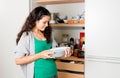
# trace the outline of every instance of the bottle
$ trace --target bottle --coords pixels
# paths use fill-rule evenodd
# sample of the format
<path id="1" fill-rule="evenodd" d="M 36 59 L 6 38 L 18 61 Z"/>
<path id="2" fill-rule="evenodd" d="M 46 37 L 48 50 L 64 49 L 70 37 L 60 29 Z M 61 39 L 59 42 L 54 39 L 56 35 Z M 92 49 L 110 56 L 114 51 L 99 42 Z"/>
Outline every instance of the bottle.
<path id="1" fill-rule="evenodd" d="M 79 49 L 79 39 L 76 39 L 75 42 L 74 49 Z"/>
<path id="2" fill-rule="evenodd" d="M 80 50 L 78 54 L 78 58 L 84 58 L 84 54 L 85 48 L 85 42 L 83 41 L 82 45 L 82 49 Z"/>
<path id="3" fill-rule="evenodd" d="M 82 47 L 82 51 L 85 51 L 85 42 L 83 40 Z"/>
<path id="4" fill-rule="evenodd" d="M 71 37 L 70 40 L 70 44 L 74 45 L 74 38 Z"/>
<path id="5" fill-rule="evenodd" d="M 75 40 L 74 51 L 74 56 L 77 57 L 78 57 L 79 49 L 79 39 L 77 39 Z"/>
<path id="6" fill-rule="evenodd" d="M 74 38 L 72 36 L 70 39 L 69 46 L 71 49 L 72 51 L 73 49 L 73 54 L 71 56 L 75 55 L 74 54 Z"/>

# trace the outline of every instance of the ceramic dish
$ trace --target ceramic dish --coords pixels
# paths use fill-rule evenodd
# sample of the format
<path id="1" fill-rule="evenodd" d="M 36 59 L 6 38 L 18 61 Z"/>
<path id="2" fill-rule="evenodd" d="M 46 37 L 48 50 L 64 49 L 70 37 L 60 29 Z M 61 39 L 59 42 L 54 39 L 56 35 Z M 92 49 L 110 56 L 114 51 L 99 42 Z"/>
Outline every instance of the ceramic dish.
<path id="1" fill-rule="evenodd" d="M 54 51 L 53 56 L 56 58 L 61 57 L 65 55 L 65 52 L 67 48 L 70 48 L 68 47 L 59 47 L 50 49 L 53 53 Z"/>

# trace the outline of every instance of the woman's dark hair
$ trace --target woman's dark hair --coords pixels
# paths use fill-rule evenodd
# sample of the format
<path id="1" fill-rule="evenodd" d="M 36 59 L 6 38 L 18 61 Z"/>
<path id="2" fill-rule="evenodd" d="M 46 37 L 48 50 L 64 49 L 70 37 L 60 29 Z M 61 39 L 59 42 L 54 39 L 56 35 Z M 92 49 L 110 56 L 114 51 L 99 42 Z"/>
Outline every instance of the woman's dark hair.
<path id="1" fill-rule="evenodd" d="M 51 16 L 50 12 L 45 8 L 40 6 L 38 7 L 37 7 L 31 11 L 24 24 L 20 32 L 18 33 L 16 41 L 16 43 L 17 45 L 23 33 L 26 32 L 26 35 L 28 35 L 28 32 L 32 30 L 35 26 L 35 22 L 38 20 L 42 19 L 42 18 L 44 15 Z M 45 30 L 46 31 L 43 31 L 44 36 L 46 37 L 47 43 L 51 42 L 51 32 L 52 30 L 50 24 L 49 26 L 49 22 L 48 25 Z"/>

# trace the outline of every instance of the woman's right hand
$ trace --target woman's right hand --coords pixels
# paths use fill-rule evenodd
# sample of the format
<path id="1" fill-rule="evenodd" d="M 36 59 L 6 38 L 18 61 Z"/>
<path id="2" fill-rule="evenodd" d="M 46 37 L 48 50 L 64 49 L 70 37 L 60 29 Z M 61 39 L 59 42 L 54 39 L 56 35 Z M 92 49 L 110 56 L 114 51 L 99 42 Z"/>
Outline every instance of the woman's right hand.
<path id="1" fill-rule="evenodd" d="M 39 53 L 40 57 L 41 58 L 45 59 L 50 58 L 56 58 L 53 56 L 53 52 L 49 50 L 44 50 L 46 51 L 43 51 Z"/>
<path id="2" fill-rule="evenodd" d="M 24 56 L 20 58 L 16 58 L 15 60 L 17 65 L 21 65 L 25 64 L 30 63 L 40 58 L 46 59 L 49 58 L 56 58 L 52 55 L 53 53 L 53 52 L 49 50 L 44 50 L 46 51 L 43 51 L 37 54 L 35 54 L 28 56 Z"/>

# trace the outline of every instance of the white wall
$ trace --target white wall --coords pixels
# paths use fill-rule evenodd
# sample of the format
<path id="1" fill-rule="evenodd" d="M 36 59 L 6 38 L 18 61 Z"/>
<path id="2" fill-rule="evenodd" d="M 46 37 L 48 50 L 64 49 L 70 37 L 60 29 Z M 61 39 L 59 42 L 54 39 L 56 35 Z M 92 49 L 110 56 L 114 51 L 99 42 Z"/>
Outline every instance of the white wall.
<path id="1" fill-rule="evenodd" d="M 119 5 L 120 1 L 118 0 L 86 0 L 85 17 L 86 26 L 85 33 L 86 34 L 85 37 L 86 46 L 85 57 L 85 78 L 120 78 L 120 73 L 119 75 L 120 69 L 120 34 L 119 36 L 120 30 L 120 10 Z"/>
<path id="2" fill-rule="evenodd" d="M 13 1 L 7 0 L 0 0 L 0 78 L 23 78 L 23 74 L 22 73 L 19 66 L 15 65 L 15 62 L 13 50 L 15 47 L 15 42 L 16 36 L 18 32 L 18 31 L 24 22 L 27 15 L 28 15 L 29 11 L 29 0 L 11 0 Z"/>
<path id="3" fill-rule="evenodd" d="M 81 15 L 85 10 L 85 4 L 83 3 L 72 3 L 68 4 L 58 4 L 50 5 L 46 5 L 46 8 L 50 10 L 51 13 L 55 13 L 58 12 L 59 13 L 61 17 L 63 17 L 67 15 L 68 17 L 68 19 L 72 19 L 72 17 L 79 15 Z"/>
<path id="4" fill-rule="evenodd" d="M 85 4 L 83 3 L 77 3 L 63 4 L 59 4 L 47 5 L 43 5 L 35 2 L 35 0 L 32 0 L 31 2 L 32 6 L 31 4 L 31 9 L 32 9 L 38 6 L 43 6 L 47 8 L 51 13 L 55 13 L 58 12 L 61 14 L 59 15 L 63 17 L 67 15 L 68 17 L 68 19 L 70 19 L 74 16 L 76 16 L 82 14 L 85 10 Z"/>
<path id="5" fill-rule="evenodd" d="M 75 39 L 80 39 L 80 32 L 84 32 L 84 29 L 81 27 L 60 27 L 62 28 L 58 27 L 54 28 L 53 26 L 53 31 L 55 39 L 58 43 L 61 43 L 62 41 L 62 35 L 65 34 L 69 34 L 69 40 L 71 37 Z"/>

